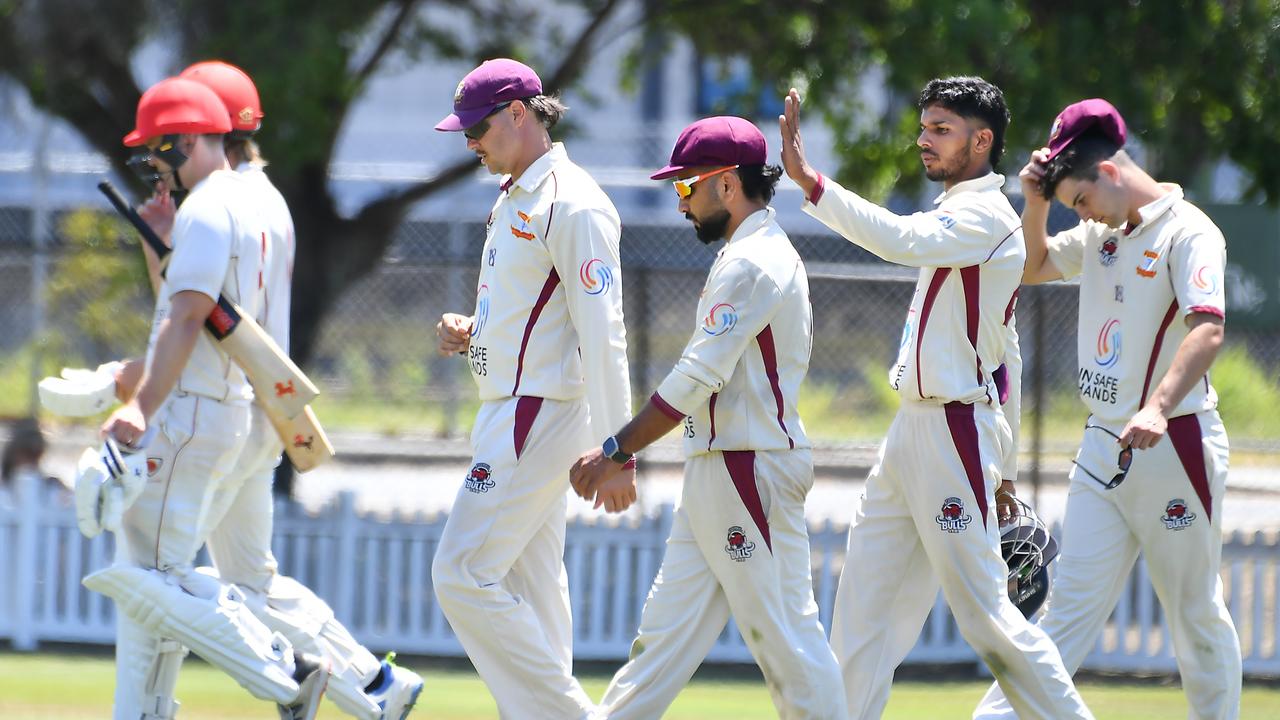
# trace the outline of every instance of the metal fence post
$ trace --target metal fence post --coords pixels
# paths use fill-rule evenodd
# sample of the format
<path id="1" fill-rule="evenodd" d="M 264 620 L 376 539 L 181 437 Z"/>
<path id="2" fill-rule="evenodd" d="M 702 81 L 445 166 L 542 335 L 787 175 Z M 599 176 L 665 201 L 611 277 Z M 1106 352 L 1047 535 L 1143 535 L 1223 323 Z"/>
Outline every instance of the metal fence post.
<path id="1" fill-rule="evenodd" d="M 634 335 L 635 361 L 631 373 L 634 380 L 632 390 L 634 408 L 643 404 L 653 389 L 649 383 L 649 367 L 651 359 L 650 335 L 652 327 L 650 320 L 650 270 L 644 266 L 630 271 L 635 282 L 629 282 L 630 287 L 625 291 L 631 296 L 634 310 L 639 317 L 627 323 L 632 328 L 642 328 Z"/>
<path id="2" fill-rule="evenodd" d="M 37 540 L 43 515 L 40 511 L 41 477 L 35 469 L 27 468 L 18 472 L 15 481 L 16 504 L 19 509 L 16 519 L 16 551 L 14 561 L 14 611 L 12 641 L 13 649 L 20 651 L 33 651 L 37 649 L 38 641 L 34 620 L 34 607 L 36 595 L 43 589 L 36 576 Z"/>
<path id="3" fill-rule="evenodd" d="M 1032 392 L 1035 411 L 1032 423 L 1032 461 L 1031 468 L 1032 504 L 1038 503 L 1041 481 L 1044 417 L 1047 410 L 1045 404 L 1046 380 L 1045 376 L 1046 336 L 1045 330 L 1046 318 L 1045 308 L 1046 294 L 1040 286 L 1029 288 L 1033 296 L 1032 329 L 1034 354 L 1032 365 Z"/>
<path id="4" fill-rule="evenodd" d="M 38 397 L 37 384 L 42 376 L 43 352 L 45 344 L 46 296 L 48 220 L 49 211 L 47 199 L 48 187 L 48 174 L 47 149 L 50 126 L 49 116 L 44 114 L 37 137 L 32 174 L 31 236 L 34 250 L 32 270 L 31 298 L 32 327 L 34 342 L 31 364 L 31 383 L 29 401 L 29 414 L 34 416 L 38 408 Z"/>

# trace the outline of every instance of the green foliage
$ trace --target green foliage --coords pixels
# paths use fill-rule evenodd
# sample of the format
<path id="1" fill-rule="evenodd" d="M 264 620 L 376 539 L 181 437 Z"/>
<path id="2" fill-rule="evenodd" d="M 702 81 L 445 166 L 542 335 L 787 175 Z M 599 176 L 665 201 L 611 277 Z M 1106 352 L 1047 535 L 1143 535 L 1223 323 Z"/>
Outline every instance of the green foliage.
<path id="1" fill-rule="evenodd" d="M 1223 3 L 1208 0 L 1148 0 L 1048 3 L 1031 0 L 872 0 L 868 2 L 727 0 L 697 3 L 662 2 L 661 25 L 691 38 L 703 53 L 745 58 L 752 63 L 757 78 L 779 78 L 796 86 L 835 130 L 843 163 L 838 177 L 863 191 L 881 196 L 900 178 L 922 177 L 912 146 L 916 133 L 915 99 L 924 83 L 936 76 L 979 74 L 1003 88 L 1012 114 L 1004 172 L 1017 171 L 1031 149 L 1044 145 L 1052 119 L 1063 106 L 1085 97 L 1102 96 L 1112 100 L 1128 120 L 1131 135 L 1151 150 L 1147 165 L 1160 176 L 1190 185 L 1206 165 L 1225 155 L 1249 173 L 1252 194 L 1280 203 L 1280 128 L 1268 119 L 1280 111 L 1280 2 L 1264 0 Z M 868 107 L 858 90 L 876 91 L 881 78 L 886 88 L 883 107 Z"/>
<path id="2" fill-rule="evenodd" d="M 75 330 L 76 337 L 52 336 L 46 340 L 59 351 L 59 357 L 77 357 L 102 362 L 116 358 L 116 354 L 131 352 L 138 355 L 145 348 L 151 319 L 148 309 L 152 301 L 145 263 L 135 235 L 119 220 L 109 214 L 80 209 L 63 216 L 58 233 L 67 246 L 49 281 L 47 295 L 50 316 L 58 320 L 54 325 Z"/>
<path id="3" fill-rule="evenodd" d="M 1222 350 L 1211 371 L 1211 381 L 1219 397 L 1219 408 L 1229 436 L 1236 439 L 1280 438 L 1280 384 L 1273 373 L 1269 373 L 1252 359 L 1244 345 L 1235 345 Z"/>

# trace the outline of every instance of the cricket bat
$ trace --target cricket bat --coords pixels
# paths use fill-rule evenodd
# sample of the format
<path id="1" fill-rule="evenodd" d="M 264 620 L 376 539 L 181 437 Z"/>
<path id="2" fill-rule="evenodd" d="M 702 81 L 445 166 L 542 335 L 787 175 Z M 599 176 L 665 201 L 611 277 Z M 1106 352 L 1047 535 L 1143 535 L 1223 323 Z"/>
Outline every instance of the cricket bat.
<path id="1" fill-rule="evenodd" d="M 220 295 L 214 309 L 205 322 L 205 328 L 219 345 L 243 370 L 254 388 L 259 404 L 266 410 L 291 421 L 299 416 L 310 402 L 318 396 L 319 390 L 263 329 L 233 302 Z M 119 213 L 131 223 L 160 259 L 163 269 L 171 251 L 109 181 L 103 180 L 97 186 Z"/>
<path id="2" fill-rule="evenodd" d="M 296 470 L 302 474 L 335 457 L 335 451 L 312 409 L 308 404 L 300 414 L 291 419 L 285 418 L 268 405 L 262 407 L 277 434 L 284 443 L 284 450 Z"/>

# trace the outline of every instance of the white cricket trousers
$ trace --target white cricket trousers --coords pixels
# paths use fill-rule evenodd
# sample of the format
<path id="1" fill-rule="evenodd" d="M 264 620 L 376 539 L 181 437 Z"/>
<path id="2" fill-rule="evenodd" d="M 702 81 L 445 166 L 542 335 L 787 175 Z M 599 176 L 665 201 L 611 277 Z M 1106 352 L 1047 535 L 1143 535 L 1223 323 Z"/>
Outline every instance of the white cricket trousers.
<path id="1" fill-rule="evenodd" d="M 530 397 L 519 397 L 483 403 L 478 413 L 472 435 L 473 465 L 457 495 L 432 562 L 432 581 L 442 612 L 494 697 L 503 720 L 569 720 L 588 717 L 593 705 L 572 673 L 572 623 L 566 571 L 563 563 L 569 469 L 574 461 L 592 446 L 586 407 L 582 400 L 560 401 Z"/>
<path id="2" fill-rule="evenodd" d="M 682 498 L 675 515 L 663 562 L 645 604 L 638 633 L 627 662 L 614 676 L 597 713 L 612 720 L 660 718 L 714 645 L 731 614 L 763 674 L 779 716 L 788 719 L 842 719 L 846 717 L 839 671 L 822 627 L 812 589 L 809 543 L 803 505 L 814 480 L 809 450 L 712 452 L 686 460 Z"/>
<path id="3" fill-rule="evenodd" d="M 206 397 L 188 394 L 172 394 L 151 421 L 159 429 L 147 450 L 148 482 L 135 503 L 125 511 L 117 547 L 117 562 L 179 573 L 189 570 L 209 531 L 208 517 L 215 491 L 232 468 L 246 440 L 250 424 L 250 406 L 221 403 Z M 116 615 L 116 682 L 114 716 L 118 720 L 135 720 L 140 717 L 150 669 L 161 642 L 122 613 Z"/>
<path id="4" fill-rule="evenodd" d="M 1053 574 L 1047 610 L 1039 625 L 1056 642 L 1068 671 L 1075 672 L 1093 648 L 1122 591 L 1139 552 L 1143 554 L 1153 586 L 1162 607 L 1193 720 L 1225 720 L 1239 716 L 1242 674 L 1239 639 L 1224 602 L 1219 570 L 1222 544 L 1222 511 L 1228 467 L 1228 438 L 1216 409 L 1169 419 L 1167 436 L 1151 449 L 1135 451 L 1128 474 L 1121 484 L 1110 491 L 1083 471 L 1087 470 L 1107 482 L 1118 472 L 1119 447 L 1113 437 L 1098 429 L 1086 428 L 1072 474 L 1059 560 Z M 998 687 L 992 687 L 974 712 L 974 718 L 1025 717 L 1010 706 Z M 1090 419 L 1089 424 L 1101 425 L 1118 435 L 1126 423 Z"/>
<path id="5" fill-rule="evenodd" d="M 1054 645 L 1046 634 L 1023 618 L 1007 596 L 1008 570 L 1000 552 L 994 493 L 1013 436 L 1002 412 L 989 406 L 952 403 L 944 405 L 904 402 L 890 427 L 849 532 L 848 546 L 834 608 L 832 645 L 842 670 L 851 719 L 880 718 L 888 700 L 894 671 L 913 646 L 941 587 L 962 635 L 989 668 L 1022 718 L 1093 718 L 1075 688 Z"/>
<path id="6" fill-rule="evenodd" d="M 328 604 L 307 587 L 289 577 L 280 575 L 272 549 L 274 500 L 273 487 L 275 466 L 279 465 L 283 444 L 263 410 L 255 404 L 252 409 L 252 429 L 233 470 L 215 492 L 209 522 L 211 527 L 206 545 L 222 583 L 234 584 L 255 594 L 266 606 L 251 602 L 267 627 L 280 632 L 299 650 L 322 656 L 331 662 L 331 676 L 325 695 L 349 715 L 360 717 L 370 709 L 362 691 L 377 674 L 382 662 L 356 640 L 334 614 Z"/>

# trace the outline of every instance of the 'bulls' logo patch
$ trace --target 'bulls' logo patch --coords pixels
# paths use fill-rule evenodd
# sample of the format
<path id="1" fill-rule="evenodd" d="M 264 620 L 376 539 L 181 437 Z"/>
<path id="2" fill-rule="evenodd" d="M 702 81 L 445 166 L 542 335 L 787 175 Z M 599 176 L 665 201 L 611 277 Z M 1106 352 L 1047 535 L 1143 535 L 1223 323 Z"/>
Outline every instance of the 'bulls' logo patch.
<path id="1" fill-rule="evenodd" d="M 725 548 L 726 553 L 735 561 L 742 562 L 750 558 L 756 546 L 755 543 L 748 540 L 741 526 L 733 526 L 729 528 L 727 535 L 727 544 Z"/>
<path id="2" fill-rule="evenodd" d="M 148 477 L 153 477 L 157 474 L 164 464 L 164 460 L 162 458 L 148 457 L 146 463 Z"/>
<path id="3" fill-rule="evenodd" d="M 1177 531 L 1191 526 L 1197 515 L 1188 508 L 1184 499 L 1174 498 L 1167 503 L 1165 514 L 1160 519 L 1165 525 L 1167 529 Z"/>
<path id="4" fill-rule="evenodd" d="M 1100 263 L 1105 267 L 1113 266 L 1117 259 L 1118 243 L 1115 237 L 1110 237 L 1101 244 L 1099 251 L 1099 255 Z"/>
<path id="5" fill-rule="evenodd" d="M 495 486 L 495 482 L 491 478 L 491 469 L 490 465 L 483 463 L 476 463 L 470 470 L 464 481 L 464 485 L 468 491 L 478 494 L 487 492 Z"/>
<path id="6" fill-rule="evenodd" d="M 941 507 L 940 513 L 935 519 L 945 533 L 959 533 L 965 530 L 973 518 L 965 512 L 963 501 L 957 497 L 947 497 Z"/>

